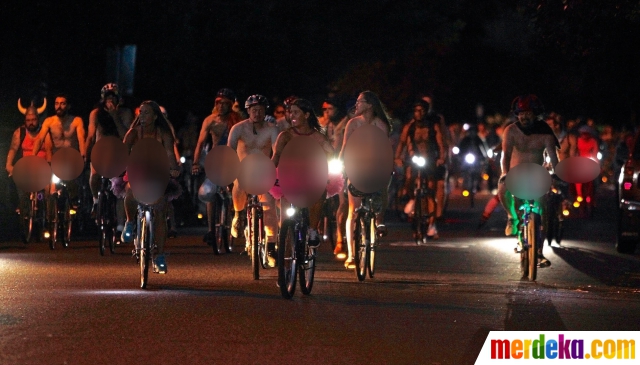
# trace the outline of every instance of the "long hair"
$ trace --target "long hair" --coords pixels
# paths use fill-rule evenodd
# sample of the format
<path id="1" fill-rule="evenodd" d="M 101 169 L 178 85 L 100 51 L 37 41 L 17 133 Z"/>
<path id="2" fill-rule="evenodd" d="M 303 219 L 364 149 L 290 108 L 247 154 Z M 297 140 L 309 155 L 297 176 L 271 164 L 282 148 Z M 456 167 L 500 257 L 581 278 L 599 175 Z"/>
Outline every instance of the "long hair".
<path id="1" fill-rule="evenodd" d="M 140 106 L 147 105 L 151 107 L 154 113 L 157 117 L 155 121 L 157 129 L 158 127 L 161 131 L 170 135 L 173 137 L 175 144 L 176 138 L 175 133 L 174 133 L 169 121 L 165 118 L 159 105 L 156 101 L 148 100 L 142 102 Z M 130 129 L 136 128 L 140 123 L 138 114 L 132 123 Z"/>
<path id="2" fill-rule="evenodd" d="M 294 105 L 298 107 L 305 113 L 309 113 L 309 117 L 307 121 L 309 125 L 312 129 L 317 131 L 326 136 L 323 132 L 318 119 L 316 115 L 311 102 L 305 99 L 298 98 L 289 105 L 293 106 Z"/>
<path id="3" fill-rule="evenodd" d="M 374 115 L 382 120 L 388 127 L 390 136 L 392 132 L 392 124 L 384 106 L 376 94 L 371 91 L 367 90 L 360 93 L 362 94 L 367 103 L 372 105 Z"/>

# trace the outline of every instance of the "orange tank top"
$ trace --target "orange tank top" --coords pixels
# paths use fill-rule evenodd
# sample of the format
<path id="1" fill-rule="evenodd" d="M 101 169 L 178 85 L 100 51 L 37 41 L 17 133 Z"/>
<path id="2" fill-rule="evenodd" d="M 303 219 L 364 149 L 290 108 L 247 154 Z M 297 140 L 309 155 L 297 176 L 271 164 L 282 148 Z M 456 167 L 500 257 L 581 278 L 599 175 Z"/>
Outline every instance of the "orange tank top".
<path id="1" fill-rule="evenodd" d="M 23 156 L 29 156 L 33 155 L 33 151 L 34 143 L 35 138 L 31 137 L 27 132 L 25 136 L 25 137 L 21 144 L 21 147 Z M 46 152 L 41 148 L 37 155 L 37 156 L 42 158 L 46 158 Z"/>

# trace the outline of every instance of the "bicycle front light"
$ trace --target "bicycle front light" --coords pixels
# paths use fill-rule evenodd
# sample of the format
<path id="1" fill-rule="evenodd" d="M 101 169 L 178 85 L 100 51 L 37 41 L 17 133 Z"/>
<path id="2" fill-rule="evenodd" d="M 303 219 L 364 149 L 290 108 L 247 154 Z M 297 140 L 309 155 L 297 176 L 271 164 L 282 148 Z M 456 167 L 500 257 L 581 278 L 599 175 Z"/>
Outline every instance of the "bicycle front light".
<path id="1" fill-rule="evenodd" d="M 296 211 L 294 207 L 290 207 L 286 209 L 286 213 L 288 217 L 290 217 L 294 216 Z"/>
<path id="2" fill-rule="evenodd" d="M 180 161 L 183 165 L 186 161 L 186 158 L 183 156 L 180 157 Z"/>
<path id="3" fill-rule="evenodd" d="M 54 184 L 56 184 L 60 183 L 61 180 L 54 174 L 52 174 L 52 178 L 51 182 Z"/>
<path id="4" fill-rule="evenodd" d="M 473 164 L 475 162 L 476 158 L 473 154 L 469 153 L 465 156 L 465 159 L 466 163 L 471 164 Z"/>
<path id="5" fill-rule="evenodd" d="M 412 158 L 412 162 L 416 164 L 416 165 L 420 167 L 424 167 L 426 164 L 426 160 L 424 157 L 418 156 L 413 156 Z"/>
<path id="6" fill-rule="evenodd" d="M 329 161 L 329 174 L 336 175 L 342 173 L 343 169 L 343 165 L 341 160 L 337 159 L 333 159 Z"/>

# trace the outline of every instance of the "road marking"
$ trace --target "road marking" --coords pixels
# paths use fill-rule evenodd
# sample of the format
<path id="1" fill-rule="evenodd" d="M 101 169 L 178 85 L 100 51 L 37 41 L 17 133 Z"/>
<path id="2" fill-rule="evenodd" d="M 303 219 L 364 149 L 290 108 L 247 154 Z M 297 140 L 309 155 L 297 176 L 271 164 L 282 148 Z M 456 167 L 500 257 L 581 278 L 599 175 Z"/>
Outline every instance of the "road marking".
<path id="1" fill-rule="evenodd" d="M 430 247 L 449 248 L 466 249 L 473 245 L 464 245 L 449 243 L 439 243 L 429 242 L 418 245 L 413 241 L 400 241 L 398 242 L 393 242 L 388 244 L 389 246 L 402 247 Z"/>

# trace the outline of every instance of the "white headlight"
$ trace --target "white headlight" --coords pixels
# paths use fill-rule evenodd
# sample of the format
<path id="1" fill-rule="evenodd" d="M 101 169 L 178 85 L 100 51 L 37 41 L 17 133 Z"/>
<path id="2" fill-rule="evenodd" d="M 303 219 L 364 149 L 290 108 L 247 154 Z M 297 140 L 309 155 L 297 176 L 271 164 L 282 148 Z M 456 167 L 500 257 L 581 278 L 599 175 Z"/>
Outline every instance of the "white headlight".
<path id="1" fill-rule="evenodd" d="M 468 123 L 464 123 L 463 126 L 463 130 L 467 131 L 468 129 L 469 131 L 470 125 Z"/>
<path id="2" fill-rule="evenodd" d="M 457 147 L 453 147 L 452 150 L 453 154 L 455 155 L 459 154 L 460 151 L 458 147 L 456 146 Z"/>
<path id="3" fill-rule="evenodd" d="M 600 152 L 597 153 L 597 158 L 598 160 L 602 160 L 602 153 Z"/>
<path id="4" fill-rule="evenodd" d="M 292 217 L 295 213 L 296 212 L 295 208 L 291 207 L 290 207 L 286 209 L 286 213 L 288 217 Z"/>
<path id="5" fill-rule="evenodd" d="M 547 155 L 545 159 L 546 163 L 550 163 L 551 161 L 550 157 L 548 156 Z"/>
<path id="6" fill-rule="evenodd" d="M 472 164 L 474 163 L 476 159 L 474 155 L 470 153 L 469 153 L 465 156 L 465 160 L 468 164 Z"/>
<path id="7" fill-rule="evenodd" d="M 329 174 L 336 175 L 341 173 L 343 169 L 343 165 L 341 160 L 337 159 L 331 159 L 333 160 L 329 161 L 329 166 L 328 171 L 329 169 Z"/>
<path id="8" fill-rule="evenodd" d="M 491 149 L 490 148 L 487 152 L 487 156 L 490 158 L 493 158 L 494 154 L 493 150 Z"/>
<path id="9" fill-rule="evenodd" d="M 183 156 L 181 157 L 180 158 L 180 162 L 184 164 L 186 161 L 185 157 Z"/>
<path id="10" fill-rule="evenodd" d="M 55 174 L 52 174 L 52 183 L 57 184 L 61 181 L 60 180 Z"/>

